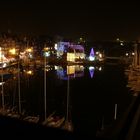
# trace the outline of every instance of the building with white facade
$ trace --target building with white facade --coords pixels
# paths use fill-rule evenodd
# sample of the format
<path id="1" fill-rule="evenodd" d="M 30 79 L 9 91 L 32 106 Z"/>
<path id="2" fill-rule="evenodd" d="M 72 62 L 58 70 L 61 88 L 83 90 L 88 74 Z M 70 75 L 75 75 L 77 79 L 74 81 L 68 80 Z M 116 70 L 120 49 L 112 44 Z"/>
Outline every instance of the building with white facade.
<path id="1" fill-rule="evenodd" d="M 57 57 L 60 58 L 65 58 L 67 62 L 68 61 L 73 62 L 77 62 L 85 59 L 85 55 L 84 46 L 75 44 L 70 42 L 58 42 L 57 45 Z"/>

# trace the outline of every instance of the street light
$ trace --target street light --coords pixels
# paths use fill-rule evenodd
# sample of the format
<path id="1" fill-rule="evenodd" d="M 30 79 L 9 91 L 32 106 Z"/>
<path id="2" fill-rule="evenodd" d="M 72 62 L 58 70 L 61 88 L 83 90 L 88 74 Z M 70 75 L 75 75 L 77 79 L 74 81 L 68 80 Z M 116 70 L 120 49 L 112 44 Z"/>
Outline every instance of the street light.
<path id="1" fill-rule="evenodd" d="M 32 48 L 28 48 L 27 47 L 26 52 L 30 53 L 34 50 Z"/>
<path id="2" fill-rule="evenodd" d="M 9 53 L 13 55 L 17 54 L 16 53 L 16 49 L 14 48 L 13 48 L 9 50 Z"/>

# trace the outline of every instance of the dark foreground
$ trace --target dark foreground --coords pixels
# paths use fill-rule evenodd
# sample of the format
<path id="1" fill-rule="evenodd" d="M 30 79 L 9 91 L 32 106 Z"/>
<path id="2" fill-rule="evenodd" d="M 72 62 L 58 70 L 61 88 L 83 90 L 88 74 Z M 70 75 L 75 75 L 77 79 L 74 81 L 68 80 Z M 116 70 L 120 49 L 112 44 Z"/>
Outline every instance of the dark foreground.
<path id="1" fill-rule="evenodd" d="M 140 96 L 136 96 L 138 97 L 134 97 L 131 104 L 128 109 L 125 113 L 124 118 L 110 129 L 97 136 L 93 136 L 92 134 L 88 135 L 85 133 L 80 134 L 75 132 L 68 132 L 68 131 L 57 128 L 54 128 L 48 127 L 38 124 L 22 121 L 17 119 L 3 116 L 0 116 L 0 133 L 1 137 L 13 139 L 27 139 L 31 137 L 33 139 L 39 138 L 40 139 L 68 139 L 80 139 L 82 138 L 87 139 L 91 138 L 97 140 L 138 140 L 140 137 L 139 130 L 140 132 Z"/>
<path id="2" fill-rule="evenodd" d="M 33 139 L 58 139 L 62 140 L 63 139 L 67 140 L 80 139 L 92 139 L 90 138 L 97 140 L 138 140 L 140 137 L 139 133 L 140 115 L 140 96 L 136 97 L 135 97 L 127 112 L 125 112 L 126 116 L 125 114 L 124 119 L 122 119 L 120 123 L 117 123 L 117 127 L 112 128 L 104 132 L 100 135 L 95 137 L 92 134 L 88 135 L 85 133 L 80 134 L 74 131 L 75 132 L 68 132 L 68 131 L 56 128 L 52 128 L 44 126 L 39 124 L 31 123 L 24 121 L 19 120 L 14 118 L 4 117 L 6 116 L 0 116 L 0 133 L 1 137 L 13 139 L 26 139 L 31 137 Z"/>

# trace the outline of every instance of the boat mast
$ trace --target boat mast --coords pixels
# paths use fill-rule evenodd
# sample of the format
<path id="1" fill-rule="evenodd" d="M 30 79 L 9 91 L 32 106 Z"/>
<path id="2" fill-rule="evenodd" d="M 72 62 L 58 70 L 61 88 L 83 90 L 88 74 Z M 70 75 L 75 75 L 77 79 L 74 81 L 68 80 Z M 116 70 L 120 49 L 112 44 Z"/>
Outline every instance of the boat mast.
<path id="1" fill-rule="evenodd" d="M 117 104 L 115 104 L 115 109 L 114 116 L 114 120 L 118 119 L 117 118 Z"/>
<path id="2" fill-rule="evenodd" d="M 19 113 L 21 113 L 21 94 L 20 81 L 20 60 L 19 53 L 20 55 L 20 51 L 19 49 L 18 58 L 18 90 L 19 104 Z"/>
<path id="3" fill-rule="evenodd" d="M 67 104 L 66 117 L 66 121 L 68 121 L 69 117 L 68 119 L 69 115 L 69 96 L 70 90 L 69 85 L 70 87 L 69 83 L 70 85 L 69 81 L 70 79 L 69 78 L 69 74 L 68 74 L 67 87 Z"/>
<path id="4" fill-rule="evenodd" d="M 46 57 L 44 53 L 44 110 L 45 114 L 44 118 L 45 116 L 45 122 L 47 117 L 46 110 Z"/>

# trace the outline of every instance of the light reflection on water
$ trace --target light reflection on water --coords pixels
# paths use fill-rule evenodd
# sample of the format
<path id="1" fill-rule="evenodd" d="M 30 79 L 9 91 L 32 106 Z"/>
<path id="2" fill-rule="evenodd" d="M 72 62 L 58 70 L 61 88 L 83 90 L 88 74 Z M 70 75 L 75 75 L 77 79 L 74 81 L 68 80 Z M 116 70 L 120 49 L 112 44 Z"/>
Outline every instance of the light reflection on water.
<path id="1" fill-rule="evenodd" d="M 63 67 L 61 66 L 56 66 L 55 68 L 57 75 L 58 78 L 62 80 L 68 80 L 68 75 L 70 78 L 83 77 L 84 75 L 84 66 L 80 65 L 72 65 L 70 66 Z"/>
<path id="2" fill-rule="evenodd" d="M 11 111 L 7 112 L 7 114 L 11 114 L 11 116 L 18 117 L 22 116 L 25 120 L 37 122 L 47 125 L 55 127 L 59 127 L 70 130 L 83 131 L 95 131 L 109 125 L 116 119 L 120 117 L 121 112 L 123 112 L 128 105 L 130 100 L 130 95 L 128 95 L 126 87 L 125 79 L 123 79 L 123 70 L 114 68 L 112 73 L 112 68 L 105 68 L 101 66 L 87 66 L 85 67 L 81 65 L 57 66 L 51 66 L 47 65 L 45 69 L 46 73 L 46 104 L 44 98 L 44 69 L 40 68 L 36 70 L 32 69 L 25 69 L 20 73 L 21 77 L 20 79 L 21 91 L 20 101 L 21 105 L 22 114 L 18 115 L 19 111 L 18 80 L 17 73 L 10 79 L 4 84 L 4 90 L 5 108 L 7 108 Z M 125 103 L 121 100 L 124 98 L 128 98 Z M 45 113 L 48 119 L 44 118 Z M 16 114 L 15 116 L 12 114 Z"/>

